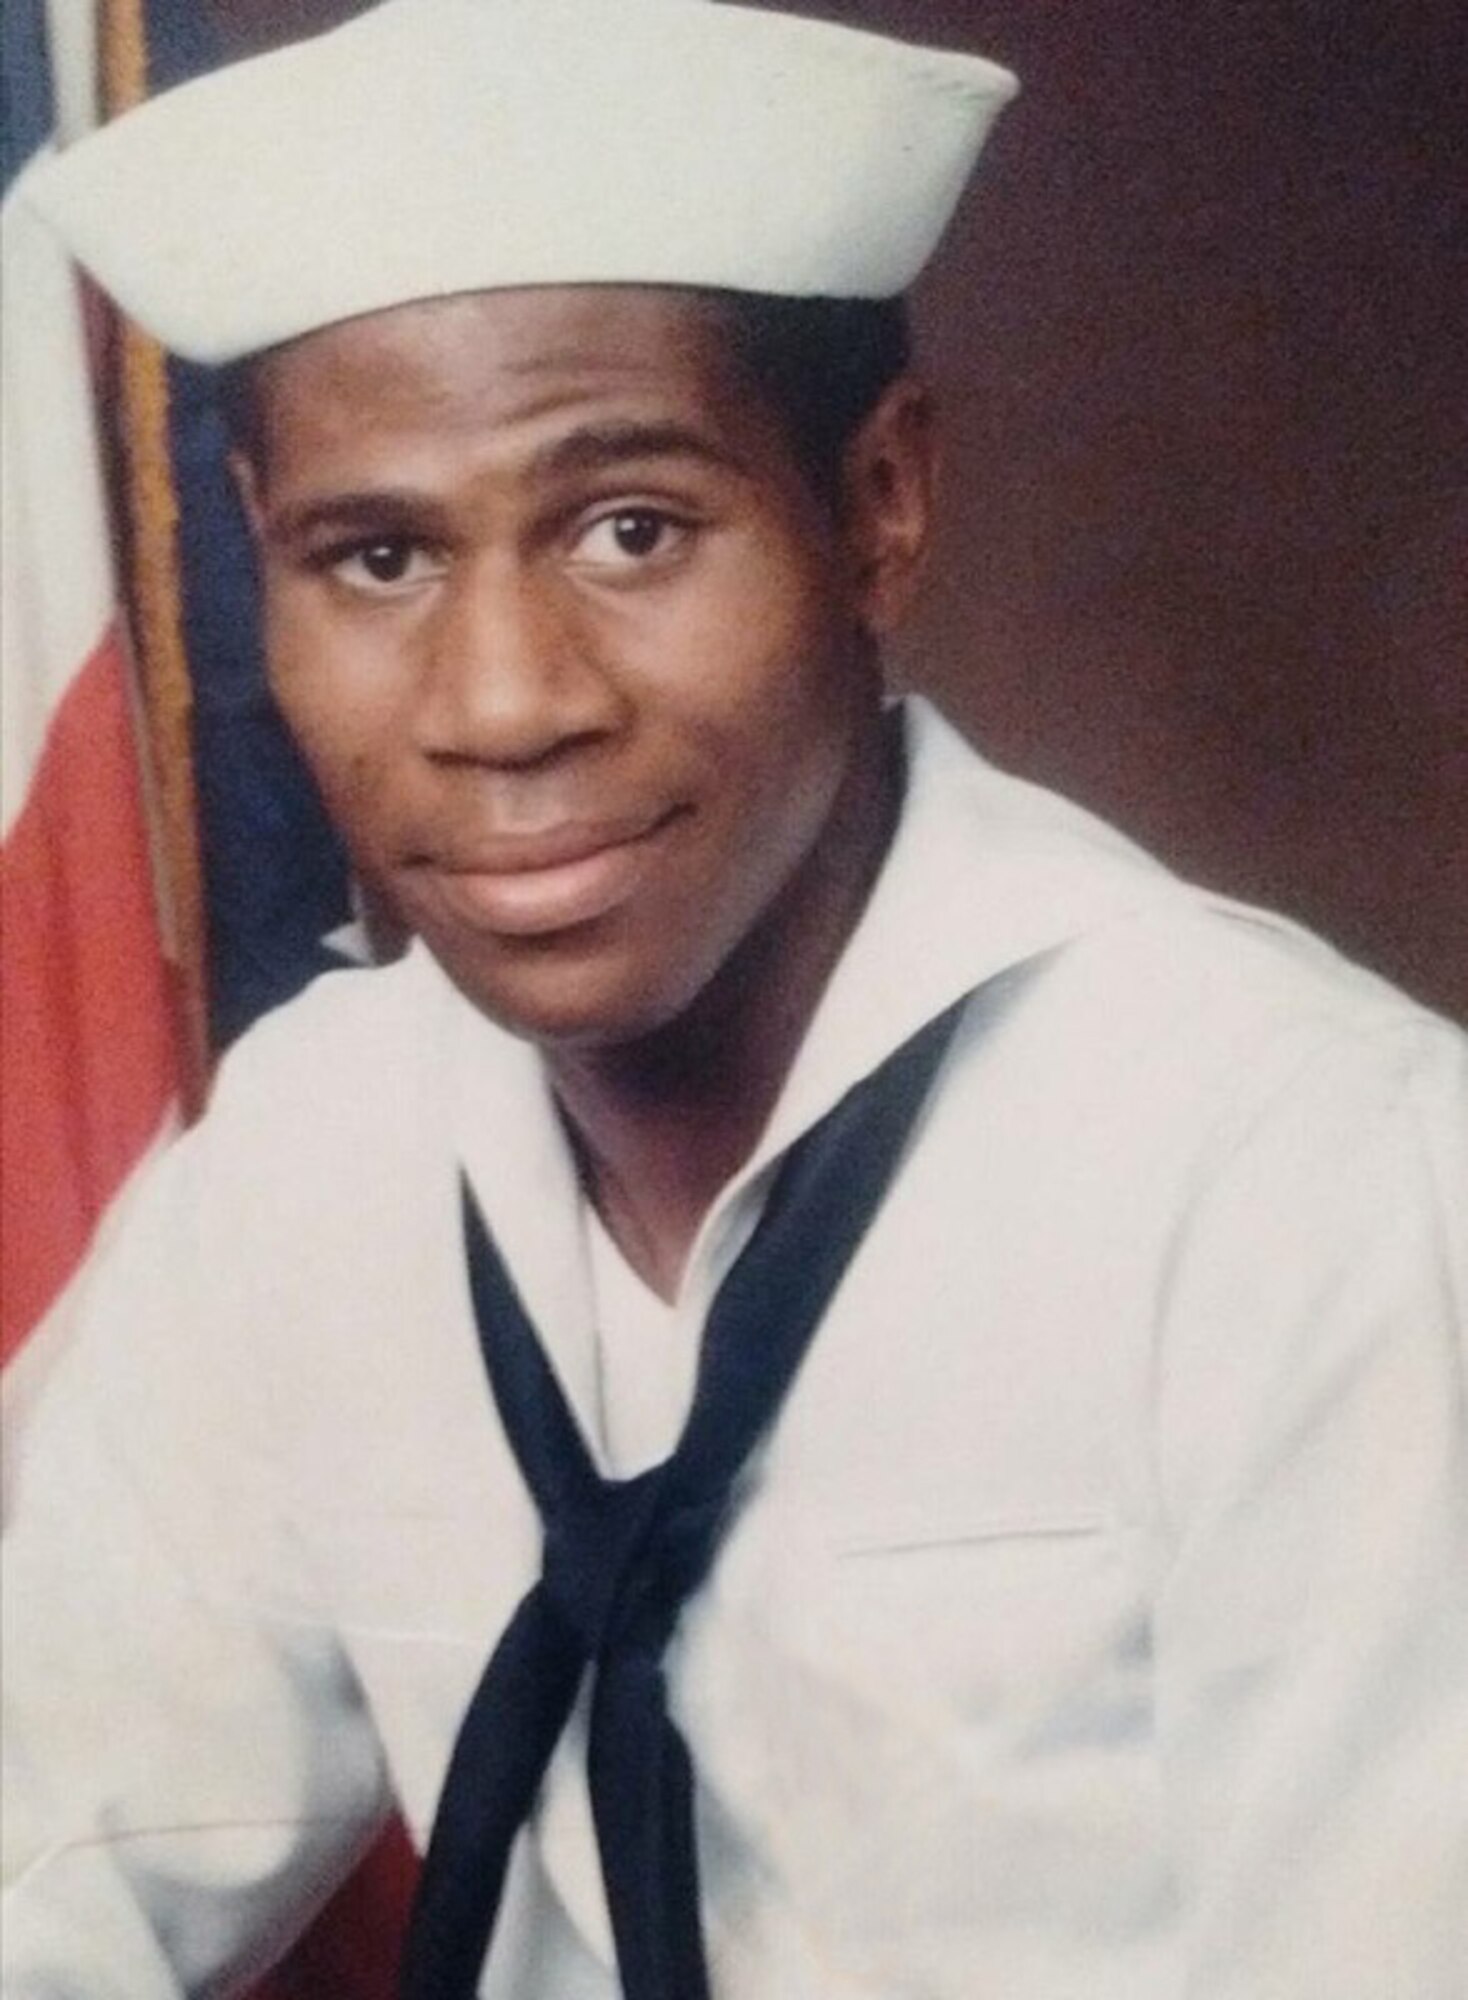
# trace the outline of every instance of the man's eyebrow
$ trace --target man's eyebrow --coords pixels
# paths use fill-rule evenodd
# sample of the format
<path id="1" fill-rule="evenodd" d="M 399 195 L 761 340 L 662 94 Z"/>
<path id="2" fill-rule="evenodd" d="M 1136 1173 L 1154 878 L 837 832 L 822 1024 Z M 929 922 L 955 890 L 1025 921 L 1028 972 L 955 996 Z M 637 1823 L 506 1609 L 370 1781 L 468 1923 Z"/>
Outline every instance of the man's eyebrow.
<path id="1" fill-rule="evenodd" d="M 383 488 L 308 496 L 269 511 L 267 525 L 270 538 L 282 541 L 306 539 L 321 531 L 350 532 L 432 534 L 440 516 L 432 499 L 407 489 Z"/>
<path id="2" fill-rule="evenodd" d="M 721 470 L 742 474 L 748 471 L 747 463 L 735 452 L 699 430 L 670 421 L 629 421 L 583 426 L 536 451 L 531 464 L 532 474 L 542 477 L 563 477 L 614 470 L 630 461 L 673 458 L 692 459 Z"/>
<path id="3" fill-rule="evenodd" d="M 749 470 L 745 459 L 699 430 L 678 423 L 626 421 L 580 427 L 535 451 L 528 465 L 531 478 L 547 480 L 591 474 L 650 459 L 690 459 L 740 476 Z M 269 537 L 280 542 L 300 541 L 323 531 L 415 534 L 430 538 L 439 524 L 439 512 L 432 497 L 409 489 L 385 487 L 303 497 L 271 511 L 268 522 Z"/>

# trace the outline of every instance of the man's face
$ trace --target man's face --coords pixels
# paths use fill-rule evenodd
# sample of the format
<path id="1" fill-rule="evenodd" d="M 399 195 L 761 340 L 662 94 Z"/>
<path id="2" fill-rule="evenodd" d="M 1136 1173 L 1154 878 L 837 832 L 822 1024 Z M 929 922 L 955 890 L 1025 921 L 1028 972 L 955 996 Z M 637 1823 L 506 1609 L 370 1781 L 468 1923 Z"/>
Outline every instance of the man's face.
<path id="1" fill-rule="evenodd" d="M 361 870 L 382 887 L 460 987 L 488 1015 L 541 1043 L 598 1044 L 635 1039 L 681 1016 L 740 948 L 774 926 L 793 936 L 812 920 L 878 811 L 877 699 L 859 557 L 847 528 L 810 491 L 768 406 L 734 370 L 711 308 L 689 295 L 588 287 L 475 295 L 394 309 L 305 338 L 260 364 L 260 460 L 244 477 L 262 553 L 272 685 Z"/>

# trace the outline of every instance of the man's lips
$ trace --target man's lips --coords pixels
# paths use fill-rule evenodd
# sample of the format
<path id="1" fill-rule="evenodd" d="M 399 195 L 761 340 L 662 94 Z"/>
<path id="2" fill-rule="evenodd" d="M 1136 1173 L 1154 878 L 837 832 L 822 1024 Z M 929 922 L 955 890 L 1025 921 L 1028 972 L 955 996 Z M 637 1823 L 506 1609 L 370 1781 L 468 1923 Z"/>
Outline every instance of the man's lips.
<path id="1" fill-rule="evenodd" d="M 412 869 L 426 893 L 454 922 L 485 933 L 528 937 L 548 934 L 604 917 L 635 893 L 652 863 L 659 840 L 684 811 L 676 807 L 652 815 L 566 823 L 533 833 L 501 836 L 479 844 L 472 854 L 421 858 Z"/>

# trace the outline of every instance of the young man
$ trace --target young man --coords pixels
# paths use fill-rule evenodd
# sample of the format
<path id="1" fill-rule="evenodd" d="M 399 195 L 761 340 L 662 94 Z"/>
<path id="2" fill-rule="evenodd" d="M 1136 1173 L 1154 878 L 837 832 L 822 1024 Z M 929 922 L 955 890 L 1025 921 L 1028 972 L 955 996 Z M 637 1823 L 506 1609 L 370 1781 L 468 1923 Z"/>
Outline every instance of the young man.
<path id="1" fill-rule="evenodd" d="M 401 965 L 327 980 L 248 1039 L 131 1214 L 20 1462 L 12 1560 L 16 1885 L 6 1916 L 8 1996 L 216 1991 L 276 1950 L 396 1802 L 429 1855 L 404 1992 L 497 1996 L 1125 2000 L 1451 2000 L 1464 1976 L 1468 1620 L 1461 1353 L 1464 1061 L 1459 1037 L 1283 923 L 1191 891 L 1080 811 L 987 769 L 923 705 L 883 703 L 877 647 L 903 611 L 928 540 L 932 419 L 891 303 L 930 249 L 1008 79 L 988 66 L 721 5 L 393 1 L 350 29 L 166 99 L 63 161 L 37 200 L 120 298 L 186 352 L 233 363 L 239 481 L 262 559 L 273 684 L 357 858 L 418 938 Z"/>

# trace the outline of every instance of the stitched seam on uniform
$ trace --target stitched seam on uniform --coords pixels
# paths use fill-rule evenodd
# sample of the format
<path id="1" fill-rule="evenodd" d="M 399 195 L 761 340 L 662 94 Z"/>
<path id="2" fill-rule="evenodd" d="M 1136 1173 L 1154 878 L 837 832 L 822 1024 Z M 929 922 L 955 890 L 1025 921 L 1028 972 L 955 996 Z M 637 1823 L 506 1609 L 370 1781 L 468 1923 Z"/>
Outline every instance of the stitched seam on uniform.
<path id="1" fill-rule="evenodd" d="M 53 1843 L 26 1863 L 21 1872 L 4 1885 L 6 1898 L 16 1895 L 40 1872 L 70 1855 L 86 1853 L 148 1839 L 198 1835 L 275 1831 L 309 1827 L 357 1826 L 356 1817 L 345 1814 L 308 1815 L 192 1821 L 133 1827 L 76 1837 Z"/>
<path id="2" fill-rule="evenodd" d="M 996 1521 L 965 1528 L 899 1531 L 886 1538 L 876 1532 L 845 1535 L 827 1544 L 838 1557 L 853 1558 L 979 1547 L 1020 1542 L 1094 1539 L 1114 1531 L 1118 1522 L 1108 1513 L 1057 1517 L 1051 1519 Z"/>

